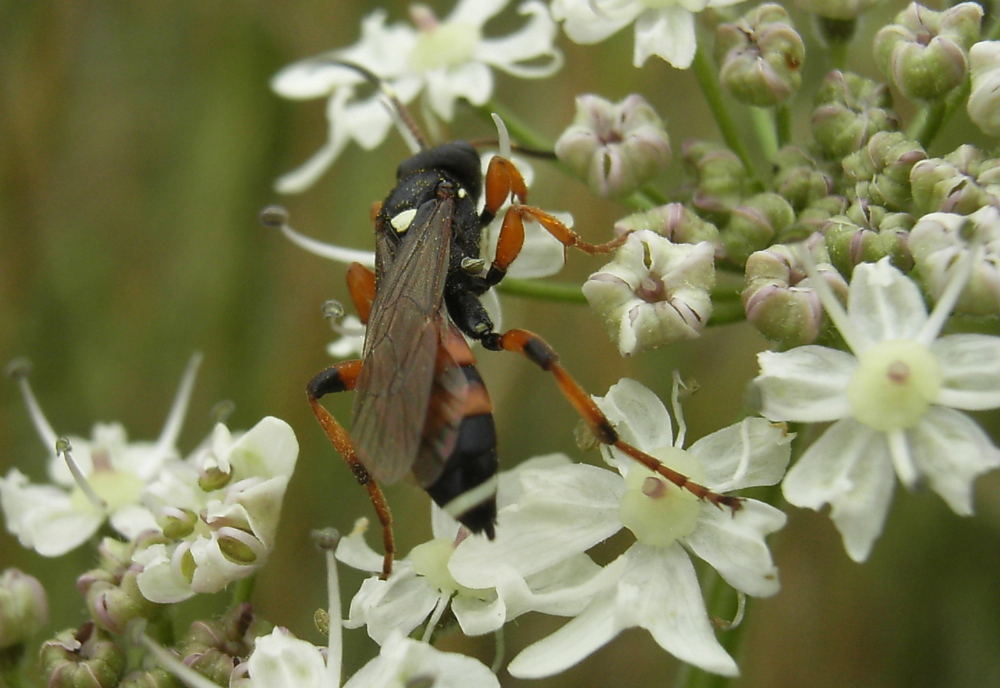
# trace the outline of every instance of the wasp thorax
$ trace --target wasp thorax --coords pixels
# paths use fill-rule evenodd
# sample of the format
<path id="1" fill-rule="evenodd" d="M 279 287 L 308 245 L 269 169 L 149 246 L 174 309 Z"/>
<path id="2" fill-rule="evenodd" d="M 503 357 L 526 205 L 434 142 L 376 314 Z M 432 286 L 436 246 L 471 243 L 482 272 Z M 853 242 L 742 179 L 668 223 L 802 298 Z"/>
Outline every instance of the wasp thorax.
<path id="1" fill-rule="evenodd" d="M 697 525 L 701 504 L 697 497 L 688 491 L 678 487 L 661 476 L 637 465 L 631 468 L 625 478 L 625 491 L 619 504 L 619 518 L 641 543 L 654 546 L 666 546 L 691 533 Z M 704 471 L 699 461 L 689 453 L 681 449 L 669 447 L 649 453 L 666 465 L 688 476 L 695 482 L 704 483 Z"/>
<path id="2" fill-rule="evenodd" d="M 930 350 L 924 345 L 914 340 L 901 339 L 879 342 L 860 354 L 858 367 L 853 373 L 847 388 L 848 397 L 854 417 L 861 422 L 879 431 L 887 431 L 911 427 L 917 423 L 937 397 L 943 382 L 940 365 Z"/>

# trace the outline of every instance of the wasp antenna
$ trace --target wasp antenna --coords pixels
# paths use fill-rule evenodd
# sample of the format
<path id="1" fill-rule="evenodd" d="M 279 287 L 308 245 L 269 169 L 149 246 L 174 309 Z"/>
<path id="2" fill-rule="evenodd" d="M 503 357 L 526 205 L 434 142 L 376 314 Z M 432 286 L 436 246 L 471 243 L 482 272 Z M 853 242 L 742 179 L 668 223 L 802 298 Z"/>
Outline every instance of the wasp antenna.
<path id="1" fill-rule="evenodd" d="M 411 114 L 388 83 L 367 68 L 354 63 L 329 58 L 326 63 L 351 69 L 358 73 L 379 90 L 384 99 L 388 101 L 387 107 L 400 133 L 411 149 L 415 153 L 428 147 L 426 140 Z"/>

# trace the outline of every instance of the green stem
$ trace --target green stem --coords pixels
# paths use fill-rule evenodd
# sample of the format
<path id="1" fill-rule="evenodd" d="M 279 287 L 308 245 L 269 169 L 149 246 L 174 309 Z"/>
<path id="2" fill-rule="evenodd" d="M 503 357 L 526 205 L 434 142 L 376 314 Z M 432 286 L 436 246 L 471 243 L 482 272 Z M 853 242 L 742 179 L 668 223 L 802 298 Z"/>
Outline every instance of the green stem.
<path id="1" fill-rule="evenodd" d="M 727 146 L 738 156 L 749 173 L 755 176 L 755 169 L 730 112 L 725 103 L 715 67 L 712 60 L 700 43 L 695 54 L 693 65 L 696 78 Z"/>
<path id="2" fill-rule="evenodd" d="M 505 294 L 520 297 L 579 304 L 586 304 L 587 300 L 582 293 L 580 285 L 562 282 L 507 278 L 498 286 L 498 290 Z"/>
<path id="3" fill-rule="evenodd" d="M 771 110 L 767 108 L 750 107 L 750 111 L 751 117 L 760 147 L 765 159 L 772 160 L 778 149 L 778 138 L 776 128 L 776 122 Z"/>
<path id="4" fill-rule="evenodd" d="M 926 150 L 940 130 L 948 113 L 948 107 L 945 98 L 927 104 L 910 126 L 907 138 L 916 139 Z"/>
<path id="5" fill-rule="evenodd" d="M 791 110 L 787 103 L 781 103 L 775 107 L 775 122 L 777 138 L 777 143 L 779 148 L 786 146 L 791 142 L 792 134 L 792 127 Z"/>
<path id="6" fill-rule="evenodd" d="M 231 600 L 231 609 L 249 600 L 252 594 L 255 582 L 256 575 L 252 575 L 236 582 L 233 586 Z"/>

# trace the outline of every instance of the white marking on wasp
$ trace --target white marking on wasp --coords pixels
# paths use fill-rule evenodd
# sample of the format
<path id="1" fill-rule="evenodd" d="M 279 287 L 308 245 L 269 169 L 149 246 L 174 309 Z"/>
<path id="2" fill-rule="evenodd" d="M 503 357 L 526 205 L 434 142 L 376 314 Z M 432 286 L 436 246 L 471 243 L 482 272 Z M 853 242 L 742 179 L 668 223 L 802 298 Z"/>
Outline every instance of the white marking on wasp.
<path id="1" fill-rule="evenodd" d="M 468 195 L 467 191 L 463 188 L 459 187 L 457 194 L 458 198 L 462 198 L 463 199 L 467 197 Z"/>
<path id="2" fill-rule="evenodd" d="M 443 509 L 448 515 L 457 520 L 464 514 L 496 495 L 498 480 L 495 475 L 479 485 L 470 489 L 456 497 L 445 505 Z"/>
<path id="3" fill-rule="evenodd" d="M 418 209 L 412 208 L 407 210 L 402 211 L 390 219 L 391 226 L 399 233 L 404 233 L 408 229 L 414 218 Z"/>

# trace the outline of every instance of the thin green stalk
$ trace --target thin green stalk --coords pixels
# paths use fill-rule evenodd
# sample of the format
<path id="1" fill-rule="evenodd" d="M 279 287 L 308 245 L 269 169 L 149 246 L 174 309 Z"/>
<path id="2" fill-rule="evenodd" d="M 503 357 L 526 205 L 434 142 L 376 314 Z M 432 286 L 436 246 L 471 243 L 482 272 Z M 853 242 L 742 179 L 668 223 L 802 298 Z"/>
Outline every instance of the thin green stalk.
<path id="1" fill-rule="evenodd" d="M 767 160 L 771 160 L 777 151 L 779 146 L 775 120 L 772 109 L 767 108 L 750 107 L 751 118 L 762 153 Z"/>
<path id="2" fill-rule="evenodd" d="M 252 575 L 238 581 L 233 585 L 231 597 L 231 607 L 235 607 L 249 600 L 252 594 L 255 582 L 256 575 Z"/>
<path id="3" fill-rule="evenodd" d="M 714 62 L 700 43 L 695 54 L 693 65 L 695 76 L 727 146 L 738 156 L 749 173 L 755 175 L 756 171 L 731 114 L 724 101 L 723 96 Z"/>
<path id="4" fill-rule="evenodd" d="M 580 285 L 562 282 L 507 278 L 498 286 L 498 290 L 505 294 L 520 297 L 579 304 L 586 304 L 587 300 L 582 293 Z"/>
<path id="5" fill-rule="evenodd" d="M 941 99 L 927 104 L 910 126 L 908 133 L 908 138 L 915 139 L 926 149 L 943 126 L 948 109 L 945 100 Z"/>
<path id="6" fill-rule="evenodd" d="M 777 138 L 777 143 L 779 148 L 786 146 L 791 142 L 792 134 L 792 125 L 791 110 L 787 103 L 781 103 L 775 107 L 774 113 Z"/>

